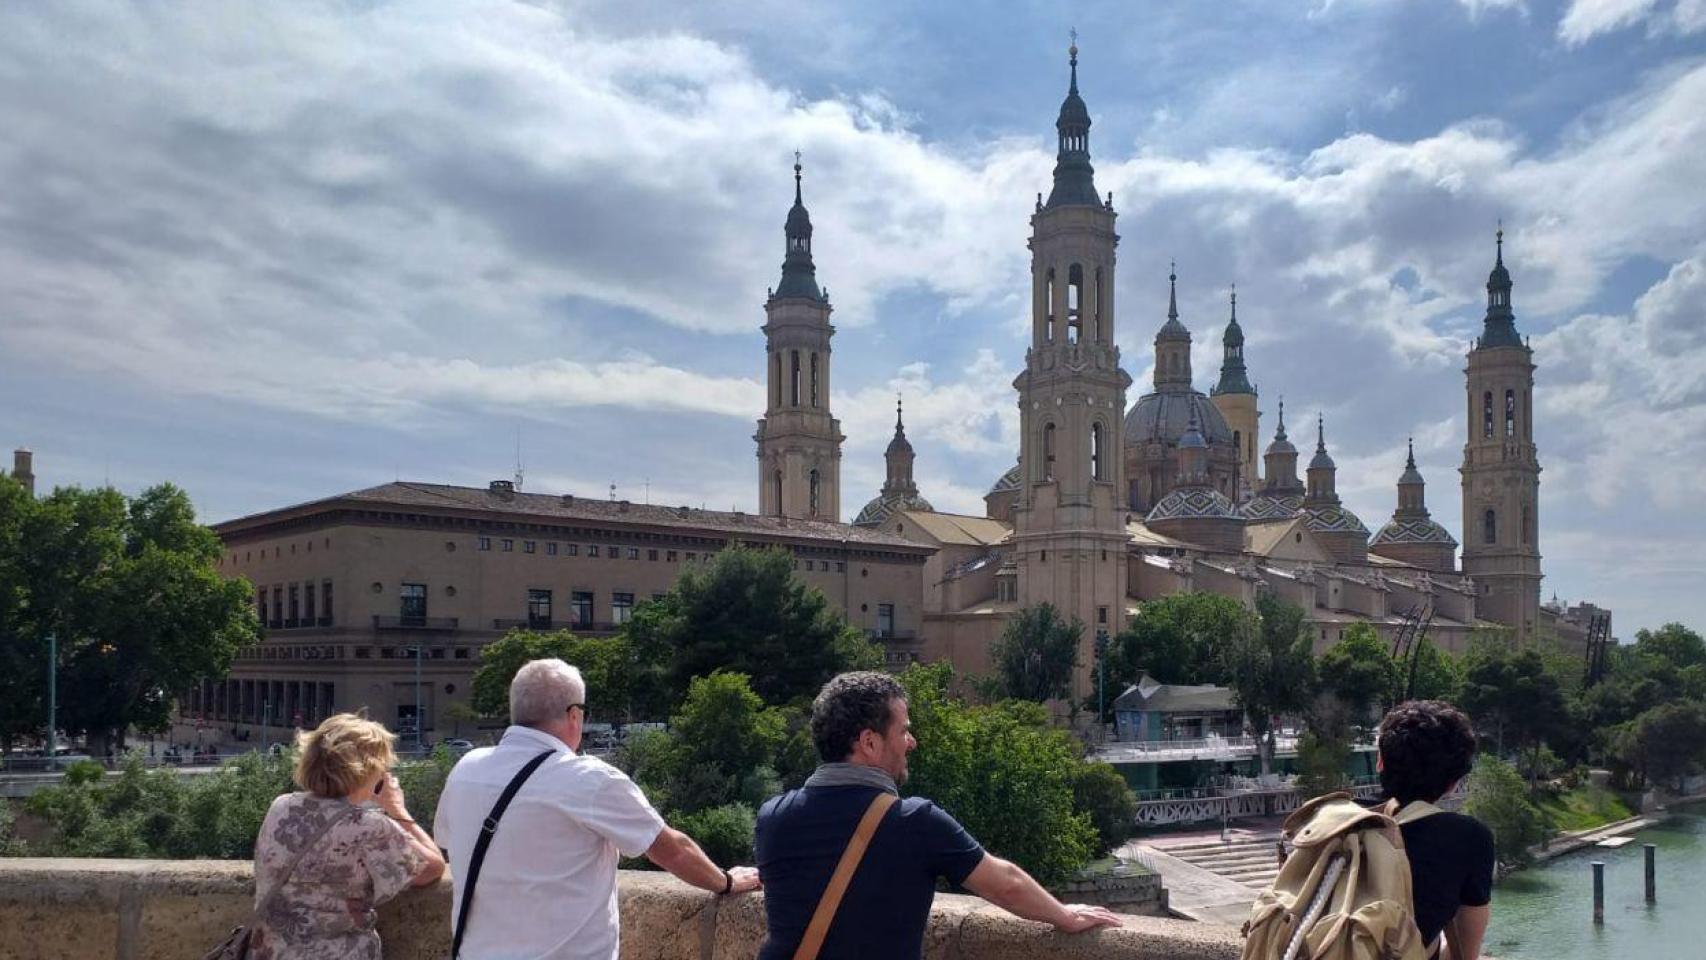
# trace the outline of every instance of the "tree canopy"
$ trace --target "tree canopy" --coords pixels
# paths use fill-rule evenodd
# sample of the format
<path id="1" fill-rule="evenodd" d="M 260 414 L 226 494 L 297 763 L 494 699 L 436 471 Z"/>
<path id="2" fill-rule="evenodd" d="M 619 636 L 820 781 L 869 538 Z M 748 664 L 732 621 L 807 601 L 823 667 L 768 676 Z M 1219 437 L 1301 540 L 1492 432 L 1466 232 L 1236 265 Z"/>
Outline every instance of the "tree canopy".
<path id="1" fill-rule="evenodd" d="M 7 679 L 1 682 L 8 706 L 0 711 L 0 740 L 39 732 L 43 725 L 48 632 L 56 633 L 59 653 L 59 724 L 67 733 L 87 735 L 96 752 L 131 726 L 154 731 L 167 726 L 172 698 L 203 679 L 223 677 L 238 650 L 257 641 L 259 631 L 247 580 L 222 578 L 215 565 L 223 550 L 215 534 L 198 523 L 186 493 L 170 484 L 155 485 L 129 501 L 116 490 L 63 488 L 35 501 L 8 479 L 0 481 L 0 656 Z"/>
<path id="2" fill-rule="evenodd" d="M 1135 682 L 1145 672 L 1164 684 L 1224 684 L 1227 678 L 1226 654 L 1255 629 L 1254 619 L 1244 606 L 1232 598 L 1205 592 L 1187 592 L 1146 601 L 1111 644 L 1108 663 L 1111 681 L 1116 687 Z"/>
<path id="3" fill-rule="evenodd" d="M 794 576 L 792 556 L 781 550 L 733 547 L 719 552 L 708 564 L 687 567 L 672 590 L 661 599 L 642 605 L 622 631 L 632 645 L 637 668 L 633 698 L 636 718 L 659 719 L 685 697 L 692 680 L 720 669 L 749 675 L 753 688 L 767 703 L 778 705 L 812 697 L 836 672 L 880 667 L 882 652 L 830 605 L 822 593 Z"/>
<path id="4" fill-rule="evenodd" d="M 544 633 L 513 629 L 503 637 L 482 649 L 472 683 L 471 704 L 476 712 L 487 717 L 508 716 L 508 686 L 523 664 L 536 659 L 558 658 L 578 668 L 586 684 L 587 715 L 590 719 L 619 722 L 627 719 L 629 708 L 629 681 L 633 674 L 630 646 L 624 637 L 580 637 L 567 630 Z"/>
<path id="5" fill-rule="evenodd" d="M 1068 696 L 1073 672 L 1078 663 L 1078 652 L 1085 625 L 1078 618 L 1064 619 L 1051 604 L 1043 603 L 1020 611 L 1017 617 L 1010 621 L 992 651 L 1001 693 L 1008 697 L 1040 703 Z"/>
<path id="6" fill-rule="evenodd" d="M 1247 715 L 1252 729 L 1264 739 L 1260 753 L 1263 774 L 1271 769 L 1274 747 L 1273 719 L 1280 714 L 1300 714 L 1311 705 L 1316 684 L 1311 632 L 1304 627 L 1302 609 L 1286 600 L 1264 593 L 1258 597 L 1259 628 L 1237 636 L 1226 652 L 1228 679 L 1235 698 Z"/>
<path id="7" fill-rule="evenodd" d="M 1319 679 L 1322 687 L 1341 699 L 1350 710 L 1353 722 L 1366 722 L 1372 709 L 1387 707 L 1395 700 L 1403 680 L 1399 666 L 1391 657 L 1385 644 L 1380 641 L 1373 627 L 1365 623 L 1356 623 L 1345 631 L 1343 638 L 1321 656 L 1318 662 Z"/>

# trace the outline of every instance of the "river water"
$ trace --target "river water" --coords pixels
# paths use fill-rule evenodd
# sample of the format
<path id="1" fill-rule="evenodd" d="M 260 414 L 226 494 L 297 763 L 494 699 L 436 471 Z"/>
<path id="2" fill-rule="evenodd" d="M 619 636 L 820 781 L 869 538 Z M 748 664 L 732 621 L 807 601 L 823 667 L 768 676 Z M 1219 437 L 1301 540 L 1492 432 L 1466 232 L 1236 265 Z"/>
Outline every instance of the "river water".
<path id="1" fill-rule="evenodd" d="M 1698 960 L 1706 954 L 1706 806 L 1697 805 L 1635 835 L 1635 840 L 1619 849 L 1589 848 L 1509 876 L 1495 888 L 1484 952 L 1504 960 Z M 1601 927 L 1592 923 L 1592 863 L 1596 859 L 1605 863 L 1605 922 Z M 1643 849 L 1645 842 L 1657 845 L 1657 904 L 1650 906 L 1644 902 Z"/>

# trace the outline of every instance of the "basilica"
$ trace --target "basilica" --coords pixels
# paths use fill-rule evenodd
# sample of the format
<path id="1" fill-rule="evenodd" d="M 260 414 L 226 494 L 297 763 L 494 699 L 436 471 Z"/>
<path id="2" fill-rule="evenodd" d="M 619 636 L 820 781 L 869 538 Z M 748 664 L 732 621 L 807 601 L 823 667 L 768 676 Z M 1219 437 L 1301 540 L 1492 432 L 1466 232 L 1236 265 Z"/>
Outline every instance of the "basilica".
<path id="1" fill-rule="evenodd" d="M 1437 645 L 1460 651 L 1476 627 L 1505 626 L 1518 643 L 1544 637 L 1578 647 L 1599 608 L 1542 605 L 1538 510 L 1539 463 L 1533 436 L 1533 353 L 1516 330 L 1500 232 L 1488 281 L 1485 326 L 1466 357 L 1467 412 L 1461 478 L 1463 544 L 1428 513 L 1423 479 L 1412 456 L 1396 465 L 1396 509 L 1375 532 L 1340 501 L 1325 421 L 1290 425 L 1313 449 L 1302 471 L 1281 401 L 1268 437 L 1249 371 L 1233 291 L 1219 372 L 1207 394 L 1198 388 L 1191 360 L 1192 333 L 1180 319 L 1171 275 L 1167 315 L 1154 334 L 1154 380 L 1134 402 L 1116 341 L 1116 209 L 1095 186 L 1089 143 L 1091 115 L 1078 88 L 1076 45 L 1072 48 L 1068 91 L 1057 118 L 1058 150 L 1052 185 L 1031 214 L 1031 328 L 1024 368 L 1014 380 L 1022 432 L 1016 463 L 990 485 L 983 517 L 936 512 L 913 479 L 914 452 L 898 408 L 882 489 L 860 509 L 852 523 L 927 545 L 919 655 L 986 673 L 989 648 L 1015 610 L 1048 601 L 1086 624 L 1085 644 L 1118 632 L 1146 600 L 1185 590 L 1209 590 L 1253 605 L 1258 592 L 1273 592 L 1302 606 L 1323 650 L 1351 624 L 1366 621 L 1386 637 L 1423 628 Z M 840 521 L 841 432 L 830 408 L 831 304 L 818 285 L 811 251 L 812 225 L 802 198 L 797 163 L 795 200 L 787 218 L 783 276 L 766 303 L 768 405 L 756 434 L 761 509 L 772 516 Z"/>

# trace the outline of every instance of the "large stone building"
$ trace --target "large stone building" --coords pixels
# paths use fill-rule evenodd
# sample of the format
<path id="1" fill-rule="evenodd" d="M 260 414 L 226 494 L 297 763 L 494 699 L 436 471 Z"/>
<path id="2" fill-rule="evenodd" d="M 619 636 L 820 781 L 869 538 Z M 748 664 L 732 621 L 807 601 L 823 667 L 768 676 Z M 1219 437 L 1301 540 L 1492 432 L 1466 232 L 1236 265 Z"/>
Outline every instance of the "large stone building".
<path id="1" fill-rule="evenodd" d="M 513 626 L 566 627 L 593 633 L 615 630 L 644 601 L 667 590 L 681 569 L 736 543 L 788 549 L 802 575 L 887 648 L 891 663 L 946 657 L 964 671 L 988 673 L 990 648 L 1014 613 L 1047 601 L 1086 624 L 1074 695 L 1088 695 L 1095 638 L 1117 633 L 1147 600 L 1186 590 L 1210 590 L 1252 606 L 1263 591 L 1301 605 L 1321 651 L 1356 623 L 1370 623 L 1386 638 L 1420 622 L 1443 648 L 1461 650 L 1477 627 L 1510 626 L 1519 640 L 1541 635 L 1579 644 L 1602 609 L 1539 604 L 1538 462 L 1532 428 L 1533 357 L 1516 332 L 1500 234 L 1483 330 L 1467 360 L 1468 431 L 1461 476 L 1466 535 L 1460 568 L 1455 537 L 1430 517 L 1413 453 L 1397 478 L 1395 513 L 1375 534 L 1341 502 L 1323 418 L 1303 478 L 1280 402 L 1273 437 L 1257 459 L 1261 412 L 1232 295 L 1217 381 L 1208 395 L 1195 388 L 1190 331 L 1177 309 L 1177 271 L 1170 271 L 1167 311 L 1155 335 L 1151 388 L 1127 408 L 1128 376 L 1116 344 L 1115 205 L 1096 190 L 1075 46 L 1067 95 L 1057 118 L 1058 151 L 1051 189 L 1031 213 L 1031 331 L 1024 366 L 1013 383 L 1021 416 L 1018 461 L 990 487 L 984 517 L 936 512 L 914 480 L 915 453 L 898 410 L 882 487 L 849 524 L 841 522 L 841 427 L 831 412 L 831 301 L 818 283 L 798 160 L 781 279 L 764 306 L 766 407 L 755 431 L 758 515 L 525 493 L 501 480 L 484 489 L 400 482 L 222 523 L 225 572 L 252 580 L 267 639 L 241 656 L 229 679 L 193 692 L 184 708 L 239 731 L 309 722 L 332 710 L 366 706 L 374 715 L 412 728 L 418 698 L 428 738 L 455 733 L 478 649 Z"/>

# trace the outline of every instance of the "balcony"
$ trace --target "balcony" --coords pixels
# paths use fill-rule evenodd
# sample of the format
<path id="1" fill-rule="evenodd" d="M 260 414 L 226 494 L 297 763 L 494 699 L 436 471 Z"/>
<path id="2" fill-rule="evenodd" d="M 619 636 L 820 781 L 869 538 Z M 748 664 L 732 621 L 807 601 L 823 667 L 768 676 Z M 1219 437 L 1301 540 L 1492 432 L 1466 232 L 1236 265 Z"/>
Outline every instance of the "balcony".
<path id="1" fill-rule="evenodd" d="M 373 615 L 373 626 L 376 631 L 400 631 L 451 632 L 459 629 L 458 617 L 433 617 L 406 615 L 398 616 Z"/>
<path id="2" fill-rule="evenodd" d="M 867 629 L 867 639 L 883 642 L 909 642 L 917 640 L 917 633 L 913 630 L 897 630 Z"/>
<path id="3" fill-rule="evenodd" d="M 499 618 L 493 620 L 493 629 L 503 631 L 519 629 L 543 632 L 566 629 L 571 629 L 571 624 L 567 621 L 531 618 L 511 619 Z"/>

